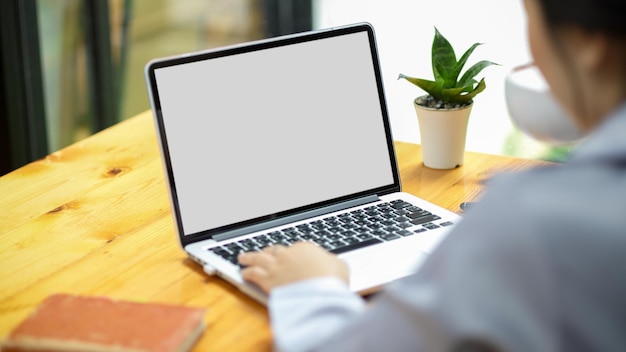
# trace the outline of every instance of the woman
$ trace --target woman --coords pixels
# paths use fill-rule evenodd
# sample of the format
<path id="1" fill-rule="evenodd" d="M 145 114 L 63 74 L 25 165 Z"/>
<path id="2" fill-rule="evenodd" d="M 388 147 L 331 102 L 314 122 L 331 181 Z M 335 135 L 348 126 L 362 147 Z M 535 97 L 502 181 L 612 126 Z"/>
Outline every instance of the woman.
<path id="1" fill-rule="evenodd" d="M 495 178 L 484 198 L 456 227 L 416 274 L 391 285 L 366 306 L 361 298 L 349 292 L 346 285 L 347 267 L 339 259 L 311 244 L 300 243 L 289 247 L 275 247 L 262 252 L 241 254 L 239 261 L 248 266 L 242 272 L 244 277 L 270 293 L 269 306 L 276 345 L 281 350 L 400 351 L 498 350 L 505 351 L 620 351 L 626 347 L 626 245 L 626 5 L 623 0 L 525 0 L 530 47 L 536 64 L 551 87 L 554 95 L 571 115 L 572 122 L 589 135 L 566 164 Z"/>

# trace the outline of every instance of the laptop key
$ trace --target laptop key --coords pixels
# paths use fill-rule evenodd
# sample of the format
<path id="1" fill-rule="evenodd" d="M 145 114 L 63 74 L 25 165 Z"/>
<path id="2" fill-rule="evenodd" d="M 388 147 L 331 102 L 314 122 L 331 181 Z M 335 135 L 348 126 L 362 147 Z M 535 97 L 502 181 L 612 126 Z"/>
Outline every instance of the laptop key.
<path id="1" fill-rule="evenodd" d="M 341 247 L 340 248 L 330 249 L 330 252 L 337 254 L 343 253 L 349 251 L 366 247 L 375 244 L 384 242 L 379 239 L 373 238 L 371 238 L 371 239 Z"/>
<path id="2" fill-rule="evenodd" d="M 396 222 L 392 220 L 387 220 L 380 222 L 382 225 L 387 227 L 389 226 L 396 225 Z"/>
<path id="3" fill-rule="evenodd" d="M 357 225 L 358 226 L 362 226 L 360 227 L 366 226 L 372 223 L 368 222 L 370 221 L 362 220 L 358 220 L 353 223 Z"/>
<path id="4" fill-rule="evenodd" d="M 337 234 L 333 234 L 331 235 L 326 236 L 326 239 L 329 241 L 336 241 L 341 239 L 343 237 Z"/>
<path id="5" fill-rule="evenodd" d="M 269 237 L 265 235 L 260 236 L 254 237 L 254 240 L 259 243 L 262 244 L 269 243 Z"/>
<path id="6" fill-rule="evenodd" d="M 373 230 L 382 228 L 383 227 L 385 226 L 380 223 L 372 223 L 365 226 L 366 227 Z"/>
<path id="7" fill-rule="evenodd" d="M 241 245 L 245 251 L 254 251 L 257 247 L 258 249 L 259 244 L 255 243 L 254 244 L 251 240 L 250 242 L 242 243 L 241 244 Z"/>
<path id="8" fill-rule="evenodd" d="M 433 214 L 427 211 L 417 211 L 409 214 L 406 216 L 412 219 L 420 218 L 421 217 L 431 215 Z"/>
<path id="9" fill-rule="evenodd" d="M 304 234 L 311 234 L 317 231 L 317 230 L 312 227 L 301 227 L 303 228 L 299 228 L 299 231 Z"/>
<path id="10" fill-rule="evenodd" d="M 339 218 L 339 222 L 342 224 L 348 224 L 352 223 L 355 219 L 350 216 L 346 216 L 348 217 L 341 217 Z M 348 213 L 347 215 L 349 215 Z"/>
<path id="11" fill-rule="evenodd" d="M 412 204 L 406 202 L 401 200 L 397 200 L 399 201 L 392 201 L 391 207 L 395 209 L 401 209 L 403 208 L 412 206 Z"/>
<path id="12" fill-rule="evenodd" d="M 340 233 L 340 235 L 344 238 L 355 237 L 353 236 L 357 235 L 357 232 L 351 230 L 347 230 Z"/>
<path id="13" fill-rule="evenodd" d="M 240 247 L 237 248 L 229 250 L 231 251 L 231 255 L 235 257 L 236 258 L 239 254 L 244 252 L 248 250 L 245 249 Z"/>
<path id="14" fill-rule="evenodd" d="M 239 244 L 238 244 L 235 242 L 231 243 L 230 243 L 223 246 L 224 247 L 229 250 L 234 250 L 232 249 L 240 248 Z"/>
<path id="15" fill-rule="evenodd" d="M 388 241 L 401 238 L 402 237 L 394 234 L 382 234 L 384 235 L 379 235 L 379 237 L 387 241 Z"/>
<path id="16" fill-rule="evenodd" d="M 402 216 L 400 216 L 394 219 L 397 222 L 406 222 L 410 220 L 408 217 Z"/>
<path id="17" fill-rule="evenodd" d="M 354 237 L 350 237 L 346 238 L 343 238 L 343 241 L 347 243 L 348 245 L 361 242 L 358 238 Z"/>
<path id="18" fill-rule="evenodd" d="M 339 248 L 347 245 L 348 244 L 340 240 L 335 240 L 329 243 L 333 248 Z"/>
<path id="19" fill-rule="evenodd" d="M 386 227 L 384 230 L 390 233 L 392 233 L 404 229 L 404 227 L 398 226 L 388 226 L 390 227 Z"/>
<path id="20" fill-rule="evenodd" d="M 333 251 L 335 248 L 335 247 L 331 245 L 327 242 L 322 242 L 324 243 L 318 243 L 321 247 L 329 251 Z"/>
<path id="21" fill-rule="evenodd" d="M 270 234 L 269 237 L 270 238 L 275 241 L 279 241 L 283 240 L 288 237 L 287 236 L 279 233 L 280 234 Z"/>
<path id="22" fill-rule="evenodd" d="M 225 258 L 226 257 L 230 255 L 230 252 L 227 251 L 221 247 L 217 247 L 209 249 L 212 252 L 217 255 Z"/>
<path id="23" fill-rule="evenodd" d="M 435 224 L 429 223 L 427 224 L 421 225 L 424 227 L 430 230 L 435 229 L 441 227 Z"/>
<path id="24" fill-rule="evenodd" d="M 381 229 L 376 230 L 370 232 L 372 233 L 372 234 L 380 237 L 384 235 L 388 234 L 388 232 Z"/>
<path id="25" fill-rule="evenodd" d="M 410 213 L 410 212 L 407 211 L 403 209 L 399 209 L 401 210 L 396 210 L 395 213 L 400 216 L 404 216 Z"/>
<path id="26" fill-rule="evenodd" d="M 311 226 L 313 229 L 318 230 L 324 230 L 328 228 L 328 226 L 327 225 L 322 223 L 323 224 L 316 224 Z"/>
<path id="27" fill-rule="evenodd" d="M 440 218 L 439 216 L 435 215 L 428 215 L 426 216 L 420 217 L 409 221 L 415 225 L 416 225 L 428 223 L 435 220 L 439 220 Z"/>
<path id="28" fill-rule="evenodd" d="M 401 230 L 394 233 L 402 236 L 407 236 L 412 235 L 415 233 L 408 230 Z"/>
<path id="29" fill-rule="evenodd" d="M 320 237 L 313 234 L 305 234 L 300 236 L 303 240 L 308 240 L 312 241 L 319 238 Z"/>

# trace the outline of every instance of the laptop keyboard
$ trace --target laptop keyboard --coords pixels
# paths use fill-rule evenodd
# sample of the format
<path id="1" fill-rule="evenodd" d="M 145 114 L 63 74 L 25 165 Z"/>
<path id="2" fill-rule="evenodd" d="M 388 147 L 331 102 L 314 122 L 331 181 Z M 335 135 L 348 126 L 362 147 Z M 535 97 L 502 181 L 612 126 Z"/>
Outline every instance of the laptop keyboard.
<path id="1" fill-rule="evenodd" d="M 311 241 L 333 253 L 337 254 L 379 243 L 417 234 L 431 229 L 452 225 L 452 222 L 445 222 L 438 224 L 432 223 L 441 218 L 435 214 L 431 213 L 403 200 L 394 200 L 341 214 L 332 216 L 276 231 L 274 231 L 209 249 L 209 250 L 238 266 L 237 256 L 241 253 L 248 251 L 258 251 L 268 246 L 275 245 L 283 245 L 288 246 L 298 241 Z"/>

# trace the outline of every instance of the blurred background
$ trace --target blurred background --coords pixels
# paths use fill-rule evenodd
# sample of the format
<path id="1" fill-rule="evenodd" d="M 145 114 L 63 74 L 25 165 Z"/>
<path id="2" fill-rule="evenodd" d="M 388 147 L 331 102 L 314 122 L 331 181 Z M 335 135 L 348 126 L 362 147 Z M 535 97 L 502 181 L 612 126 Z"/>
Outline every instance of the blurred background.
<path id="1" fill-rule="evenodd" d="M 395 79 L 401 73 L 431 79 L 430 50 L 435 25 L 449 40 L 459 56 L 475 42 L 485 43 L 471 56 L 468 66 L 483 59 L 499 62 L 501 66 L 487 68 L 479 77 L 486 77 L 488 89 L 476 98 L 468 131 L 467 149 L 486 153 L 555 160 L 561 159 L 569 150 L 549 148 L 525 137 L 510 124 L 504 98 L 504 78 L 511 68 L 530 61 L 522 3 L 518 1 L 484 0 L 468 1 L 458 0 L 95 0 L 3 0 L 0 4 L 0 44 L 2 49 L 0 79 L 0 175 L 84 138 L 104 128 L 149 109 L 143 73 L 144 66 L 150 59 L 308 30 L 337 26 L 364 21 L 372 23 L 376 31 L 384 82 L 395 139 L 419 143 L 419 133 L 412 100 L 423 93 L 409 83 Z"/>

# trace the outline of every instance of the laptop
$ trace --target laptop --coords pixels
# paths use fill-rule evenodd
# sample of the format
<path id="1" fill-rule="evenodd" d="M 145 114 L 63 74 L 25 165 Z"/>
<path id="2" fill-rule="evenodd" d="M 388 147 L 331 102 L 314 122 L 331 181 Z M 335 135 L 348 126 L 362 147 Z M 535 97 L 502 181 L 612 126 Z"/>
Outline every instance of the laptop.
<path id="1" fill-rule="evenodd" d="M 421 263 L 460 219 L 458 215 L 410 194 L 402 193 L 373 28 L 367 22 L 342 27 L 283 36 L 232 46 L 153 60 L 146 65 L 145 75 L 157 132 L 178 240 L 184 251 L 208 273 L 218 275 L 261 303 L 266 303 L 266 296 L 258 287 L 241 279 L 237 256 L 242 251 L 259 250 L 269 245 L 289 245 L 297 241 L 311 241 L 338 255 L 350 268 L 350 289 L 361 294 L 371 293 L 388 283 L 415 272 Z"/>

